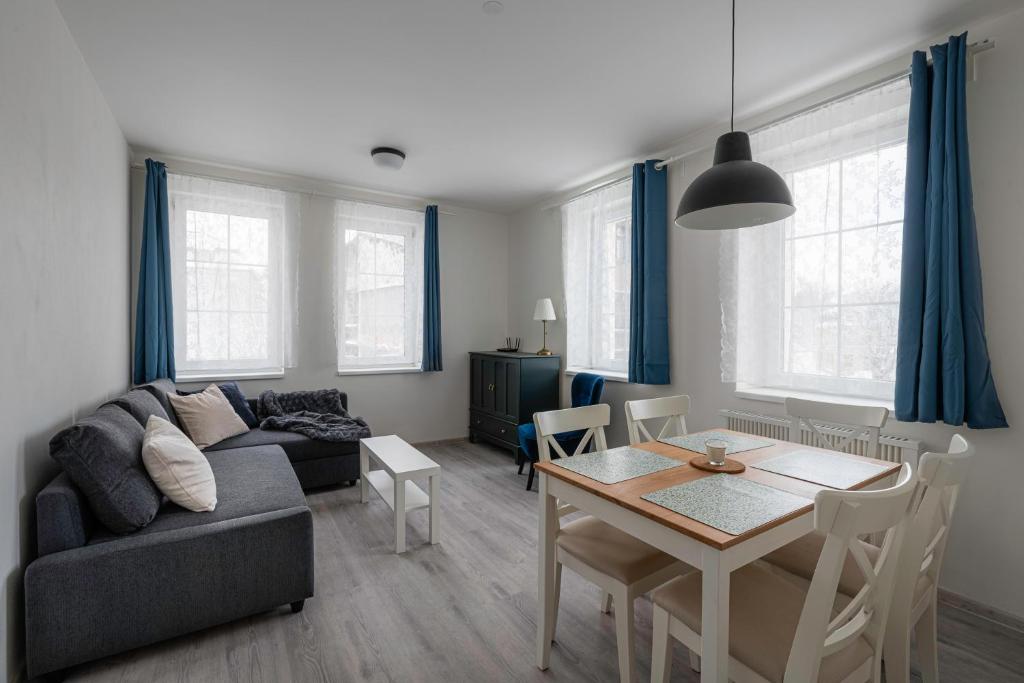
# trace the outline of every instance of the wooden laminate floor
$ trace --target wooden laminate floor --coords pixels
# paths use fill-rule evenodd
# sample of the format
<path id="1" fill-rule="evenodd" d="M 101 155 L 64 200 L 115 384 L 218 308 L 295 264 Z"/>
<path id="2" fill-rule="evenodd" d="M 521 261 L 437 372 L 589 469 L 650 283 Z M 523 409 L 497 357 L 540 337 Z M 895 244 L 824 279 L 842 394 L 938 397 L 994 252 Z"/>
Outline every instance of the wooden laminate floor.
<path id="1" fill-rule="evenodd" d="M 377 498 L 362 506 L 357 486 L 314 492 L 307 496 L 314 515 L 316 547 L 316 593 L 300 614 L 292 615 L 288 607 L 79 667 L 67 674 L 70 681 L 264 681 L 270 683 L 294 681 L 444 681 L 617 681 L 617 665 L 613 616 L 600 614 L 597 588 L 565 570 L 557 636 L 549 672 L 539 672 L 534 665 L 536 581 L 537 493 L 524 491 L 525 476 L 518 476 L 509 453 L 481 444 L 457 443 L 423 448 L 442 466 L 442 545 L 427 545 L 428 519 L 426 509 L 409 514 L 408 552 L 399 557 L 392 553 L 393 531 L 390 509 Z M 945 683 L 1024 681 L 1024 635 L 957 609 L 945 607 L 940 612 L 940 667 Z M 637 648 L 639 681 L 650 677 L 651 607 L 644 599 L 637 604 Z M 676 644 L 672 681 L 696 681 L 682 647 Z"/>

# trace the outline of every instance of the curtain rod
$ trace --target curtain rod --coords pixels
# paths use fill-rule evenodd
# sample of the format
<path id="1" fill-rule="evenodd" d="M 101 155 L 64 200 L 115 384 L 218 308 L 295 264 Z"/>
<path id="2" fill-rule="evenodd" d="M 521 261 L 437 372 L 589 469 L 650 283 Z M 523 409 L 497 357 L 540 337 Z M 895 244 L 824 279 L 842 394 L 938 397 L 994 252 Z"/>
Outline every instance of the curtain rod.
<path id="1" fill-rule="evenodd" d="M 406 205 L 373 201 L 366 199 L 354 199 L 348 196 L 344 196 L 340 193 L 332 194 L 308 190 L 298 190 L 284 189 L 278 186 L 262 183 L 239 180 L 239 179 L 200 173 L 177 171 L 165 165 L 168 171 L 172 173 L 216 181 L 242 184 L 260 188 L 326 198 L 331 199 L 366 203 L 384 207 L 414 211 L 419 210 Z M 131 162 L 130 168 L 146 170 L 145 163 Z M 439 208 L 438 213 L 442 215 L 455 216 L 454 212 L 446 211 Z"/>
<path id="2" fill-rule="evenodd" d="M 750 129 L 750 133 L 757 132 L 792 119 L 815 111 L 844 100 L 848 99 L 865 90 L 878 87 L 907 78 L 911 72 L 911 68 L 906 68 L 892 75 L 808 106 Z M 990 38 L 969 44 L 967 48 L 968 58 L 972 58 L 979 53 L 996 48 L 995 39 Z M 693 152 L 671 156 L 655 166 L 659 170 L 684 158 Z M 974 80 L 973 70 L 974 66 L 972 62 L 972 80 Z"/>

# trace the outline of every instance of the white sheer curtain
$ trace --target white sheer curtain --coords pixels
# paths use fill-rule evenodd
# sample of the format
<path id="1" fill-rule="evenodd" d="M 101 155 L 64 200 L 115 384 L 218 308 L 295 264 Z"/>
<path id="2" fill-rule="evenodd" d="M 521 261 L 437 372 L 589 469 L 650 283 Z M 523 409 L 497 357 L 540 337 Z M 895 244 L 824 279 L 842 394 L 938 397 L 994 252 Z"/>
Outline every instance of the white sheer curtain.
<path id="1" fill-rule="evenodd" d="M 420 368 L 422 363 L 424 212 L 342 200 L 335 204 L 335 304 L 334 308 L 338 369 L 353 371 L 390 368 Z"/>
<path id="2" fill-rule="evenodd" d="M 212 376 L 279 371 L 295 365 L 294 349 L 298 323 L 298 295 L 297 268 L 301 201 L 299 195 L 272 189 L 181 174 L 168 174 L 168 192 L 175 335 L 175 358 L 179 376 Z"/>
<path id="3" fill-rule="evenodd" d="M 722 232 L 720 240 L 720 290 L 722 314 L 722 381 L 737 383 L 737 388 L 760 387 L 883 399 L 892 399 L 899 295 L 909 82 L 903 79 L 868 89 L 751 134 L 753 157 L 779 172 L 790 186 L 797 210 L 792 218 L 765 226 Z"/>
<path id="4" fill-rule="evenodd" d="M 627 180 L 574 199 L 562 207 L 563 269 L 566 308 L 567 346 L 567 368 L 623 373 L 627 372 L 629 335 L 631 220 L 632 181 Z"/>

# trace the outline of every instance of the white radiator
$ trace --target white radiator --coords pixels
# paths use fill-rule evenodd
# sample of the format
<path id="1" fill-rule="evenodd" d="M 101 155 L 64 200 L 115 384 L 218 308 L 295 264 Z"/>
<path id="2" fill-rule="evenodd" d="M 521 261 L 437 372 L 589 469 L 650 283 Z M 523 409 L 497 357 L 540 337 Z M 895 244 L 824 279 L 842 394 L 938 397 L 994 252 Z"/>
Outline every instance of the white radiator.
<path id="1" fill-rule="evenodd" d="M 726 428 L 777 440 L 788 440 L 790 421 L 786 418 L 738 410 L 724 409 L 718 411 L 723 418 Z M 904 437 L 884 433 L 880 434 L 879 449 L 879 458 L 887 461 L 899 463 L 908 462 L 916 467 L 920 453 L 920 442 Z M 866 438 L 861 437 L 850 440 L 843 451 L 859 455 L 867 455 L 868 442 Z M 818 428 L 824 434 L 846 436 L 851 430 L 835 426 L 823 425 Z M 804 425 L 801 435 L 801 443 L 808 445 L 816 445 L 809 429 Z"/>

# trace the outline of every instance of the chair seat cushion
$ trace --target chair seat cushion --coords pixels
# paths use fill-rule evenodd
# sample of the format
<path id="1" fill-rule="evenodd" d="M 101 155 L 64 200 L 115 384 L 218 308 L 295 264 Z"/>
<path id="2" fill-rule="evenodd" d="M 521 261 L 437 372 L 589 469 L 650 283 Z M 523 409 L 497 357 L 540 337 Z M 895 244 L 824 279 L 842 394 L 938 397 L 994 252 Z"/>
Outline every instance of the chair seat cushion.
<path id="1" fill-rule="evenodd" d="M 809 581 L 813 578 L 814 572 L 825 541 L 825 536 L 818 533 L 812 532 L 766 556 L 764 560 L 790 573 Z M 847 553 L 840 579 L 838 589 L 840 593 L 851 597 L 857 594 L 864 585 L 864 577 L 851 554 Z M 915 586 L 914 605 L 930 589 L 932 581 L 926 576 L 920 576 Z M 860 541 L 867 557 L 874 564 L 877 560 L 881 549 L 865 541 Z"/>
<path id="2" fill-rule="evenodd" d="M 330 442 L 312 439 L 301 434 L 285 431 L 265 430 L 257 428 L 236 436 L 230 437 L 208 447 L 204 452 L 208 453 L 218 451 L 256 446 L 277 445 L 281 446 L 292 463 L 346 455 L 359 454 L 359 442 Z"/>
<path id="3" fill-rule="evenodd" d="M 782 683 L 804 603 L 809 582 L 797 576 L 785 576 L 781 570 L 756 561 L 732 572 L 730 584 L 730 656 L 773 683 Z M 702 574 L 695 571 L 666 583 L 654 591 L 651 599 L 697 634 L 701 633 L 701 602 Z M 823 659 L 818 679 L 820 683 L 838 683 L 873 656 L 873 650 L 862 636 L 850 646 Z M 838 595 L 832 616 L 849 603 L 849 597 Z"/>
<path id="4" fill-rule="evenodd" d="M 632 584 L 677 562 L 674 558 L 614 527 L 590 516 L 563 525 L 556 538 L 557 547 L 596 570 L 625 584 Z"/>

